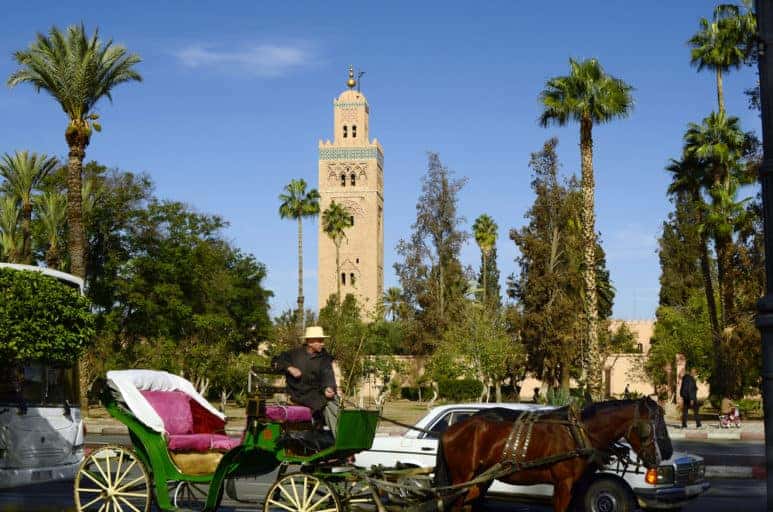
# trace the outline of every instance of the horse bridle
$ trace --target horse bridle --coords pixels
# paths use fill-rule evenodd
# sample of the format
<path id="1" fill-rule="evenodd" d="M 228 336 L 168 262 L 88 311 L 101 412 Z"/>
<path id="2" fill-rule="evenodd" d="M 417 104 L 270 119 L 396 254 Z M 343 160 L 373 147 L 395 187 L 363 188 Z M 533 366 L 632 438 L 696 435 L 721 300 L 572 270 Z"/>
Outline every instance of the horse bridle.
<path id="1" fill-rule="evenodd" d="M 637 430 L 642 448 L 647 448 L 654 444 L 657 440 L 656 426 L 658 422 L 660 413 L 657 404 L 653 410 L 648 401 L 645 399 L 636 404 L 634 412 L 634 418 L 631 423 L 626 432 L 626 438 L 628 438 L 635 426 Z M 643 404 L 647 408 L 649 421 L 640 418 L 639 407 Z M 645 433 L 645 428 L 650 431 Z"/>

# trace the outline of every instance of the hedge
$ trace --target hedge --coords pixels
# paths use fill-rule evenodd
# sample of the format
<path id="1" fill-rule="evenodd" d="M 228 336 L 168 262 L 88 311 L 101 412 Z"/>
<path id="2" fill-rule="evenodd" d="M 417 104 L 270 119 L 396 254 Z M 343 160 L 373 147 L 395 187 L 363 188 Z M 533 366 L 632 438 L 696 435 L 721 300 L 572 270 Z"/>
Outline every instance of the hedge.
<path id="1" fill-rule="evenodd" d="M 75 363 L 83 350 L 90 344 L 94 335 L 94 317 L 90 311 L 89 302 L 75 290 L 48 276 L 32 271 L 22 271 L 0 267 L 0 361 L 15 363 L 36 360 L 51 364 L 71 365 Z"/>
<path id="2" fill-rule="evenodd" d="M 450 379 L 438 381 L 438 390 L 440 397 L 455 401 L 475 400 L 479 398 L 483 390 L 483 385 L 480 381 L 472 379 Z"/>
<path id="3" fill-rule="evenodd" d="M 419 387 L 402 387 L 400 390 L 400 397 L 403 399 L 415 401 L 419 400 Z M 432 398 L 433 394 L 433 391 L 431 387 L 421 386 L 421 399 L 426 400 Z"/>

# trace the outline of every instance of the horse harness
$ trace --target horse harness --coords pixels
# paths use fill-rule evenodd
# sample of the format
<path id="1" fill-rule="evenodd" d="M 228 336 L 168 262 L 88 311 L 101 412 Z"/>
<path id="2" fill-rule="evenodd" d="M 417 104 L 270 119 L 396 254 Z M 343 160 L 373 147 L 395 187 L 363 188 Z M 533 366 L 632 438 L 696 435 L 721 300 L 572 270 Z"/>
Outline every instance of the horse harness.
<path id="1" fill-rule="evenodd" d="M 551 465 L 557 462 L 578 457 L 602 460 L 604 456 L 590 444 L 588 435 L 575 407 L 571 406 L 567 409 L 566 418 L 548 417 L 537 411 L 527 411 L 520 415 L 514 422 L 502 453 L 501 462 L 512 472 L 543 466 Z M 573 439 L 575 448 L 566 452 L 531 460 L 527 460 L 527 454 L 532 435 L 533 428 L 536 423 L 562 425 L 566 427 Z"/>

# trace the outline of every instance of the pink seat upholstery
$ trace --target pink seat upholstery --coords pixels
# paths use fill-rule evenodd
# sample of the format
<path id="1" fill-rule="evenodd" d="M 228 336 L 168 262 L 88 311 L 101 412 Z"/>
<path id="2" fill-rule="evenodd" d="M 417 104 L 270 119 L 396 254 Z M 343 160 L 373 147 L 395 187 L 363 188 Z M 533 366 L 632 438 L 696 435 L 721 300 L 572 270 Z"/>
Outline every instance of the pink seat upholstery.
<path id="1" fill-rule="evenodd" d="M 167 444 L 170 451 L 179 452 L 187 452 L 228 451 L 241 444 L 241 440 L 224 435 L 225 422 L 220 418 L 214 415 L 186 394 L 180 391 L 159 391 L 141 390 L 141 394 L 150 404 L 163 421 L 168 438 Z"/>
<path id="2" fill-rule="evenodd" d="M 308 422 L 312 421 L 312 413 L 310 408 L 304 406 L 292 405 L 288 406 L 274 405 L 266 406 L 266 416 L 273 421 L 284 422 Z"/>
<path id="3" fill-rule="evenodd" d="M 201 433 L 197 434 L 185 434 L 169 435 L 168 445 L 169 451 L 180 452 L 185 452 L 194 451 L 198 452 L 215 451 L 228 451 L 241 444 L 241 440 L 236 438 L 232 438 L 226 435 L 218 434 L 210 434 Z"/>
<path id="4" fill-rule="evenodd" d="M 161 418 L 164 424 L 165 429 L 170 435 L 183 434 L 193 434 L 193 419 L 190 404 L 190 397 L 186 394 L 180 391 L 160 391 L 142 390 L 141 393 Z"/>

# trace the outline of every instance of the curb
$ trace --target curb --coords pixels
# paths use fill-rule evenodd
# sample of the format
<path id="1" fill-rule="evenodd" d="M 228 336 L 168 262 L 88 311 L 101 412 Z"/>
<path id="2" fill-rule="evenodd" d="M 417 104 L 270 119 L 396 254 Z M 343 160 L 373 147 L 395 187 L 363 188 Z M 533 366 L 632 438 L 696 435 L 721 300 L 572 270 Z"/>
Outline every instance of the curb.
<path id="1" fill-rule="evenodd" d="M 765 441 L 764 432 L 754 432 L 732 431 L 721 430 L 716 432 L 712 431 L 700 431 L 702 430 L 686 431 L 677 430 L 675 431 L 669 430 L 669 437 L 673 440 L 730 440 L 753 441 Z"/>
<path id="2" fill-rule="evenodd" d="M 766 480 L 766 469 L 762 466 L 715 466 L 706 466 L 706 478 L 725 479 L 745 479 Z"/>

